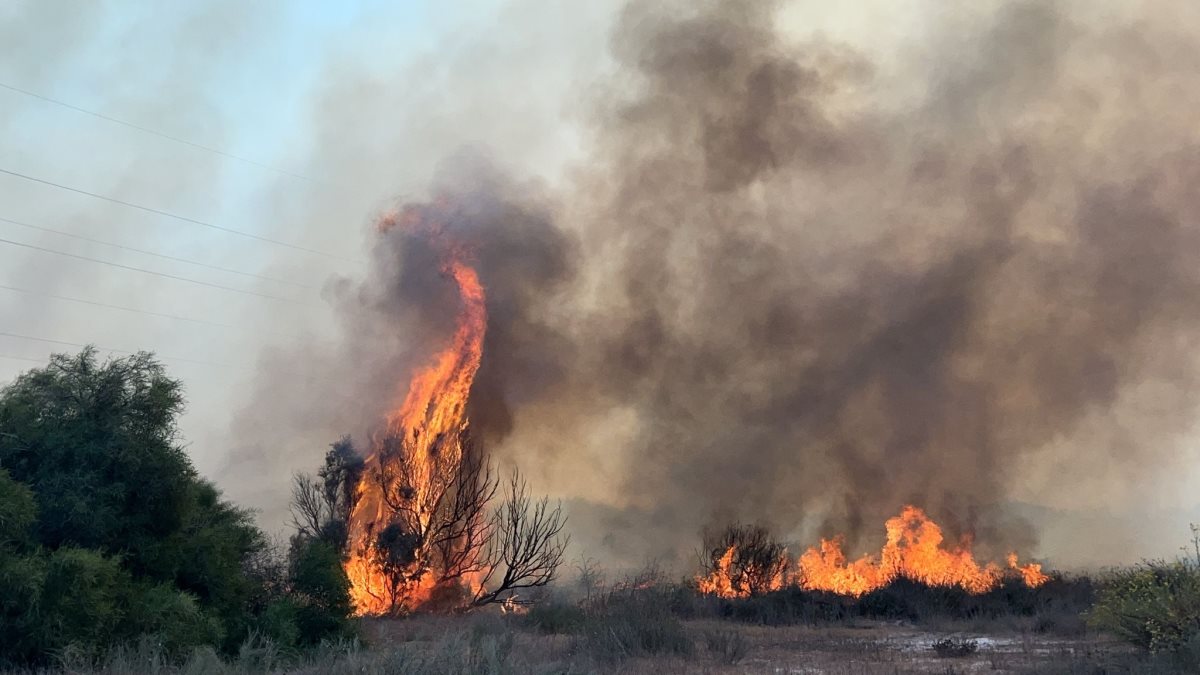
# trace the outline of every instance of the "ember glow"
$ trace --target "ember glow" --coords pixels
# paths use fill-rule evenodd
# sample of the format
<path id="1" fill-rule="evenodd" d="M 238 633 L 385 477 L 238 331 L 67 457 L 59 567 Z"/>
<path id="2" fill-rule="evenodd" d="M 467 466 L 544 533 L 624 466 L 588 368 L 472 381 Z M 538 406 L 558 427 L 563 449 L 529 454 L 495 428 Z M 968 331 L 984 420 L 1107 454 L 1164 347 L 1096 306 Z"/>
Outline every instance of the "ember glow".
<path id="1" fill-rule="evenodd" d="M 980 563 L 973 556 L 969 538 L 955 546 L 947 547 L 940 527 L 919 508 L 910 505 L 886 522 L 887 540 L 878 558 L 868 555 L 852 561 L 846 558 L 840 538 L 824 539 L 817 545 L 804 552 L 793 565 L 784 553 L 778 564 L 779 571 L 768 576 L 764 590 L 777 590 L 787 586 L 858 596 L 884 586 L 899 578 L 907 578 L 933 586 L 960 587 L 972 593 L 983 593 L 997 587 L 1007 575 L 1014 575 L 1031 587 L 1038 587 L 1049 579 L 1038 563 L 1021 566 L 1015 553 L 1009 555 L 1004 567 L 994 563 Z M 747 597 L 752 591 L 735 573 L 738 552 L 734 546 L 717 557 L 711 571 L 697 579 L 699 590 L 723 597 Z"/>
<path id="2" fill-rule="evenodd" d="M 460 302 L 455 331 L 444 347 L 414 374 L 401 393 L 403 401 L 387 416 L 385 433 L 377 436 L 358 487 L 358 498 L 349 523 L 349 557 L 344 567 L 352 584 L 351 594 L 359 614 L 379 614 L 394 610 L 398 602 L 389 594 L 387 580 L 369 554 L 372 538 L 397 516 L 385 503 L 381 487 L 375 477 L 388 468 L 382 463 L 399 461 L 401 456 L 382 452 L 385 441 L 401 438 L 406 483 L 412 489 L 406 500 L 413 506 L 407 529 L 426 532 L 438 504 L 432 492 L 456 473 L 463 459 L 462 433 L 468 428 L 466 408 L 471 387 L 480 363 L 487 320 L 484 291 L 475 269 L 468 264 L 466 253 L 452 242 L 445 241 L 435 212 L 412 208 L 382 217 L 378 227 L 383 233 L 397 226 L 417 235 L 429 237 L 442 253 L 442 273 L 457 286 Z M 425 573 L 408 589 L 399 604 L 411 608 L 429 599 L 435 588 L 435 574 Z M 428 553 L 418 546 L 412 567 L 415 572 L 430 563 L 421 556 Z"/>

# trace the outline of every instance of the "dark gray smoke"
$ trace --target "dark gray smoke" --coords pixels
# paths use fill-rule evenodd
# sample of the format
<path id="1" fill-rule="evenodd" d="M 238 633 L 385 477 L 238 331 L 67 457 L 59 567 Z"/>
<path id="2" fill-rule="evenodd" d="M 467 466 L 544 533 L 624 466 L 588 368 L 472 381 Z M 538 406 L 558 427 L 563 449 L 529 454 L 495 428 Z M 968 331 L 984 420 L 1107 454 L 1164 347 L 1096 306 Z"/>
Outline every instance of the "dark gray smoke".
<path id="1" fill-rule="evenodd" d="M 1197 38 L 1149 15 L 1089 24 L 1065 2 L 1015 2 L 963 24 L 964 35 L 933 36 L 908 87 L 883 86 L 880 63 L 828 39 L 799 39 L 779 22 L 777 1 L 630 2 L 610 37 L 616 73 L 595 95 L 588 153 L 564 187 L 531 189 L 491 168 L 452 166 L 431 192 L 466 205 L 456 228 L 472 245 L 489 298 L 488 338 L 473 400 L 473 421 L 498 452 L 575 502 L 575 528 L 592 555 L 634 558 L 689 550 L 703 524 L 728 519 L 767 521 L 786 534 L 839 531 L 876 538 L 884 519 L 908 502 L 998 548 L 1035 543 L 1004 506 L 1050 484 L 1066 493 L 1112 486 L 1177 460 L 1178 439 L 1195 421 L 1198 376 L 1194 336 L 1200 328 L 1196 126 L 1186 112 L 1197 99 Z M 394 385 L 454 307 L 411 241 L 384 238 L 366 283 L 346 286 L 336 297 L 354 311 L 336 378 L 362 382 L 366 396 L 330 402 L 333 410 Z"/>

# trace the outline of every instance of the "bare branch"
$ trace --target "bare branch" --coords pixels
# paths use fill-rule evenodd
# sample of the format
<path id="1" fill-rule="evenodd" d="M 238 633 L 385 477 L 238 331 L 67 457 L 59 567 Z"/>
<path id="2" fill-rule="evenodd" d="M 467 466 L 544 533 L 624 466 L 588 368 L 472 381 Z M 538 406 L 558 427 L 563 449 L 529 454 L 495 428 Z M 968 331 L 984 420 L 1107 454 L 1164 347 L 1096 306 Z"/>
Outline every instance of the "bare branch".
<path id="1" fill-rule="evenodd" d="M 514 470 L 509 482 L 507 498 L 493 516 L 493 532 L 486 550 L 482 585 L 471 603 L 476 606 L 504 601 L 518 589 L 544 586 L 552 582 L 562 561 L 569 537 L 561 534 L 567 522 L 559 503 L 550 509 L 548 497 L 533 502 L 526 481 Z"/>
<path id="2" fill-rule="evenodd" d="M 494 529 L 486 511 L 498 489 L 499 483 L 491 465 L 477 448 L 468 441 L 456 479 L 447 491 L 428 533 L 428 542 L 438 559 L 440 570 L 438 584 L 460 579 L 466 575 L 482 571 L 485 567 L 482 552 Z"/>
<path id="3" fill-rule="evenodd" d="M 327 508 L 327 503 L 323 498 L 320 484 L 309 474 L 298 473 L 293 475 L 292 498 L 290 507 L 291 513 L 291 521 L 298 533 L 304 536 L 314 538 L 319 537 L 324 524 L 332 515 Z"/>

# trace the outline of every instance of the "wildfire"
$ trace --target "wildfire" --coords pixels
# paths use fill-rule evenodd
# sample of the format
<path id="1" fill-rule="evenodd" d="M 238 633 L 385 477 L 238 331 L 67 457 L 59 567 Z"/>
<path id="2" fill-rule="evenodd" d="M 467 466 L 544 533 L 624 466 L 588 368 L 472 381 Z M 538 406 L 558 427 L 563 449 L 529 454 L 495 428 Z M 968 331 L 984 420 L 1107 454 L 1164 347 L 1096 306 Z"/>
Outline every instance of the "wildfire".
<path id="1" fill-rule="evenodd" d="M 787 585 L 848 595 L 858 596 L 884 586 L 899 578 L 908 578 L 933 586 L 958 586 L 972 593 L 983 593 L 997 587 L 1007 574 L 1017 575 L 1027 586 L 1037 587 L 1049 580 L 1039 564 L 1020 565 L 1016 553 L 1009 554 L 1005 569 L 994 563 L 980 564 L 972 555 L 970 539 L 966 539 L 956 546 L 946 548 L 941 528 L 920 509 L 910 505 L 886 522 L 887 540 L 878 558 L 869 555 L 849 562 L 843 551 L 841 538 L 822 539 L 819 545 L 807 549 L 792 566 L 784 551 L 776 564 L 779 571 L 766 577 L 760 585 L 760 590 L 776 590 Z M 743 580 L 746 575 L 745 566 L 738 564 L 739 551 L 736 546 L 731 546 L 714 559 L 708 574 L 697 578 L 700 591 L 725 597 L 746 597 L 756 590 Z M 790 573 L 781 572 L 790 567 Z"/>
<path id="2" fill-rule="evenodd" d="M 387 416 L 386 433 L 376 439 L 357 488 L 357 501 L 350 518 L 348 539 L 350 553 L 345 568 L 352 585 L 351 594 L 359 614 L 381 614 L 395 609 L 396 597 L 390 597 L 387 578 L 370 556 L 371 539 L 396 516 L 386 503 L 382 487 L 376 477 L 390 468 L 387 463 L 403 462 L 407 503 L 412 505 L 410 528 L 420 532 L 428 528 L 436 504 L 429 494 L 447 476 L 455 474 L 463 459 L 462 434 L 467 428 L 466 408 L 470 390 L 481 359 L 487 319 L 484 290 L 475 270 L 467 263 L 465 252 L 442 237 L 440 226 L 424 209 L 410 209 L 385 216 L 378 222 L 381 233 L 399 226 L 432 239 L 442 253 L 442 272 L 456 284 L 461 304 L 454 332 L 447 344 L 410 378 L 401 403 Z M 436 588 L 432 575 L 420 574 L 413 587 L 404 589 L 404 605 L 413 606 L 427 600 Z M 403 436 L 403 455 L 385 452 L 385 443 Z M 418 558 L 411 562 L 412 570 L 419 570 L 428 562 Z"/>

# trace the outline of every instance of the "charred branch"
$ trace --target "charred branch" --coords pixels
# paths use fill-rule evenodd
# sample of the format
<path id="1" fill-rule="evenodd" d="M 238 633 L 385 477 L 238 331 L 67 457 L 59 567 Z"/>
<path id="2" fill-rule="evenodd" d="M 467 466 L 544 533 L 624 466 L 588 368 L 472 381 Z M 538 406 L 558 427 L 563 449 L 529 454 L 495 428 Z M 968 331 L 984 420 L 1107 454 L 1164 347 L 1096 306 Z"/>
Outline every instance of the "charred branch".
<path id="1" fill-rule="evenodd" d="M 759 595 L 775 589 L 781 582 L 788 565 L 787 549 L 763 526 L 733 524 L 718 531 L 706 533 L 703 540 L 703 552 L 701 558 L 702 574 L 707 577 L 722 576 L 727 579 L 733 592 L 738 594 Z"/>
<path id="2" fill-rule="evenodd" d="M 446 492 L 427 535 L 429 546 L 439 562 L 440 572 L 438 583 L 445 583 L 485 570 L 481 552 L 496 530 L 486 512 L 499 487 L 499 480 L 490 463 L 474 445 L 470 444 L 466 448 L 456 479 Z"/>
<path id="3" fill-rule="evenodd" d="M 547 497 L 533 502 L 526 482 L 515 469 L 508 484 L 508 496 L 493 515 L 492 524 L 493 529 L 485 551 L 481 586 L 471 603 L 476 606 L 507 601 L 520 589 L 544 586 L 552 582 L 562 561 L 570 537 L 562 534 L 566 521 L 559 503 L 551 508 Z"/>

